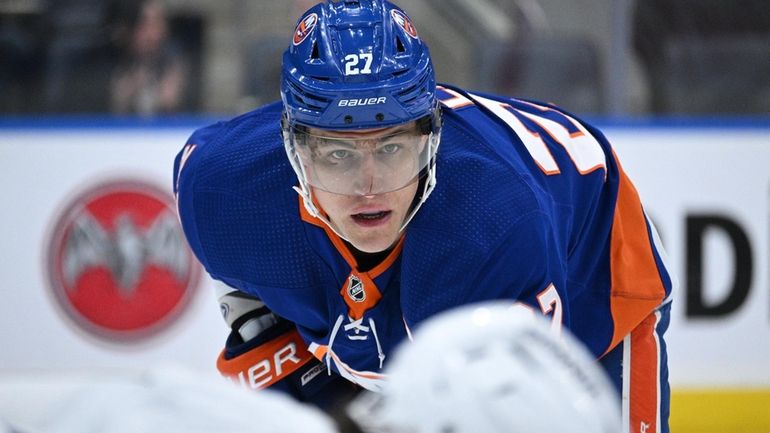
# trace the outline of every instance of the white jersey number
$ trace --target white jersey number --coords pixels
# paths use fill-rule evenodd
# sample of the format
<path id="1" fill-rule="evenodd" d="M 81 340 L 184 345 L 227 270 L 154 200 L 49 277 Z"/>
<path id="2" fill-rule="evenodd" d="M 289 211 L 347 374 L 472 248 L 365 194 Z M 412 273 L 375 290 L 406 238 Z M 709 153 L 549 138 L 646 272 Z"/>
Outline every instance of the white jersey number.
<path id="1" fill-rule="evenodd" d="M 557 290 L 553 284 L 551 284 L 538 295 L 537 294 L 537 299 L 542 312 L 545 315 L 552 314 L 551 327 L 552 331 L 559 335 L 562 327 L 563 311 L 562 301 Z"/>
<path id="2" fill-rule="evenodd" d="M 373 61 L 373 53 L 361 53 L 359 54 L 352 54 L 348 55 L 344 58 L 345 66 L 345 75 L 372 74 L 371 66 Z M 359 66 L 363 61 L 363 68 L 359 68 Z"/>
<path id="3" fill-rule="evenodd" d="M 576 120 L 565 114 L 547 107 L 522 101 L 521 102 L 532 108 L 535 113 L 515 108 L 510 105 L 475 95 L 470 95 L 477 101 L 496 115 L 508 125 L 522 141 L 531 156 L 543 172 L 548 175 L 560 174 L 560 169 L 551 152 L 539 132 L 531 130 L 521 121 L 526 118 L 544 130 L 552 139 L 563 147 L 579 172 L 584 175 L 591 173 L 599 169 L 604 169 L 606 174 L 606 156 L 599 142 Z M 552 118 L 545 117 L 544 113 L 550 113 Z M 536 114 L 538 111 L 544 115 Z"/>
<path id="4" fill-rule="evenodd" d="M 541 313 L 545 316 L 551 316 L 551 329 L 556 335 L 560 335 L 563 324 L 563 305 L 559 294 L 553 283 L 552 283 L 536 296 Z M 535 308 L 521 301 L 516 301 L 512 307 L 526 311 L 534 316 L 537 314 Z"/>

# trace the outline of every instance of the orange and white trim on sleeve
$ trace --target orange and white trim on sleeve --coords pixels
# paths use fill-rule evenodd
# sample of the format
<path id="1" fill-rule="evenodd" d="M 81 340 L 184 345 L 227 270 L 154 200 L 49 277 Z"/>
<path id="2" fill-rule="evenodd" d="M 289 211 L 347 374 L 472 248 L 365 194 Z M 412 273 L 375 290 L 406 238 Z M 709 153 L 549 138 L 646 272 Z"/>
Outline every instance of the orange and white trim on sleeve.
<path id="1" fill-rule="evenodd" d="M 666 290 L 656 263 L 651 239 L 648 233 L 644 211 L 638 193 L 629 178 L 623 170 L 617 157 L 613 152 L 619 172 L 619 181 L 616 205 L 611 234 L 610 257 L 611 279 L 611 313 L 614 325 L 614 333 L 605 353 L 613 348 L 654 310 L 662 303 L 666 295 Z"/>
<path id="2" fill-rule="evenodd" d="M 623 433 L 660 433 L 661 419 L 661 394 L 660 343 L 656 330 L 662 314 L 658 310 L 651 314 L 630 334 L 623 339 L 623 378 L 622 405 Z"/>
<path id="3" fill-rule="evenodd" d="M 259 389 L 268 387 L 285 378 L 304 365 L 312 359 L 313 355 L 307 350 L 307 346 L 296 329 L 261 345 L 241 355 L 231 359 L 225 359 L 224 349 L 217 360 L 217 368 L 222 375 L 248 388 Z"/>

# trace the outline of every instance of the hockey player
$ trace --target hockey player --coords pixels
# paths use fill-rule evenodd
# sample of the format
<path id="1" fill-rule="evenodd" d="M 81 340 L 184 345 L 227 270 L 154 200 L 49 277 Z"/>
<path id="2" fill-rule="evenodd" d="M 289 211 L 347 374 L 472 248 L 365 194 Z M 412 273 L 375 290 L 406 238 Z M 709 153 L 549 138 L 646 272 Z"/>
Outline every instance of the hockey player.
<path id="1" fill-rule="evenodd" d="M 389 379 L 381 393 L 366 392 L 355 399 L 346 412 L 351 421 L 346 422 L 343 411 L 340 424 L 349 432 L 429 433 L 434 432 L 473 433 L 550 433 L 559 432 L 582 433 L 618 433 L 622 431 L 620 412 L 616 394 L 603 372 L 582 346 L 566 330 L 559 337 L 548 329 L 547 321 L 534 316 L 533 311 L 515 308 L 510 301 L 489 301 L 460 307 L 434 316 L 415 332 L 414 342 L 400 345 L 396 350 L 393 362 L 385 369 Z"/>
<path id="2" fill-rule="evenodd" d="M 548 104 L 470 92 L 451 85 L 436 85 L 430 54 L 405 11 L 384 0 L 330 1 L 312 7 L 300 19 L 283 58 L 282 101 L 195 131 L 176 159 L 174 170 L 179 213 L 189 244 L 210 275 L 224 284 L 219 298 L 224 317 L 232 329 L 217 364 L 222 373 L 252 388 L 273 387 L 323 407 L 360 387 L 378 391 L 386 377 L 382 372 L 392 349 L 425 319 L 458 305 L 493 299 L 519 300 L 550 318 L 554 329 L 568 328 L 583 342 L 606 370 L 623 398 L 625 422 L 631 432 L 667 431 L 669 389 L 664 333 L 667 328 L 672 280 L 654 228 L 646 216 L 637 193 L 602 133 L 564 110 Z"/>

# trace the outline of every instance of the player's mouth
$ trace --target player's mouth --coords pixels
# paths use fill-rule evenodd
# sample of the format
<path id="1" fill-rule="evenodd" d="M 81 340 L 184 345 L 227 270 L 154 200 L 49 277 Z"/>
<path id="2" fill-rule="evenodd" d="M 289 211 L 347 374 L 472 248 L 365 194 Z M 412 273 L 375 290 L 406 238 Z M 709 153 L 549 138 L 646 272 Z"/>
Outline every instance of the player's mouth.
<path id="1" fill-rule="evenodd" d="M 385 223 L 389 220 L 392 213 L 392 211 L 379 211 L 377 212 L 364 212 L 351 215 L 352 218 L 358 225 L 366 227 L 375 227 Z"/>

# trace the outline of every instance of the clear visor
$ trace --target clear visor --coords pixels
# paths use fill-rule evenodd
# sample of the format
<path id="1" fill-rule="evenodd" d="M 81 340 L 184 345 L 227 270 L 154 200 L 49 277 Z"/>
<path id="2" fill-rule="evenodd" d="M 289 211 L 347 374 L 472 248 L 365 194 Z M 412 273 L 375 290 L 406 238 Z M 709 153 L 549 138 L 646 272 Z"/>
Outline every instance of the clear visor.
<path id="1" fill-rule="evenodd" d="M 399 190 L 416 181 L 429 164 L 431 155 L 429 143 L 433 134 L 422 134 L 412 122 L 407 128 L 393 132 L 377 132 L 319 133 L 314 130 L 308 132 L 291 128 L 287 144 L 295 157 L 308 184 L 316 188 L 332 193 L 346 195 L 361 196 L 381 194 Z"/>

